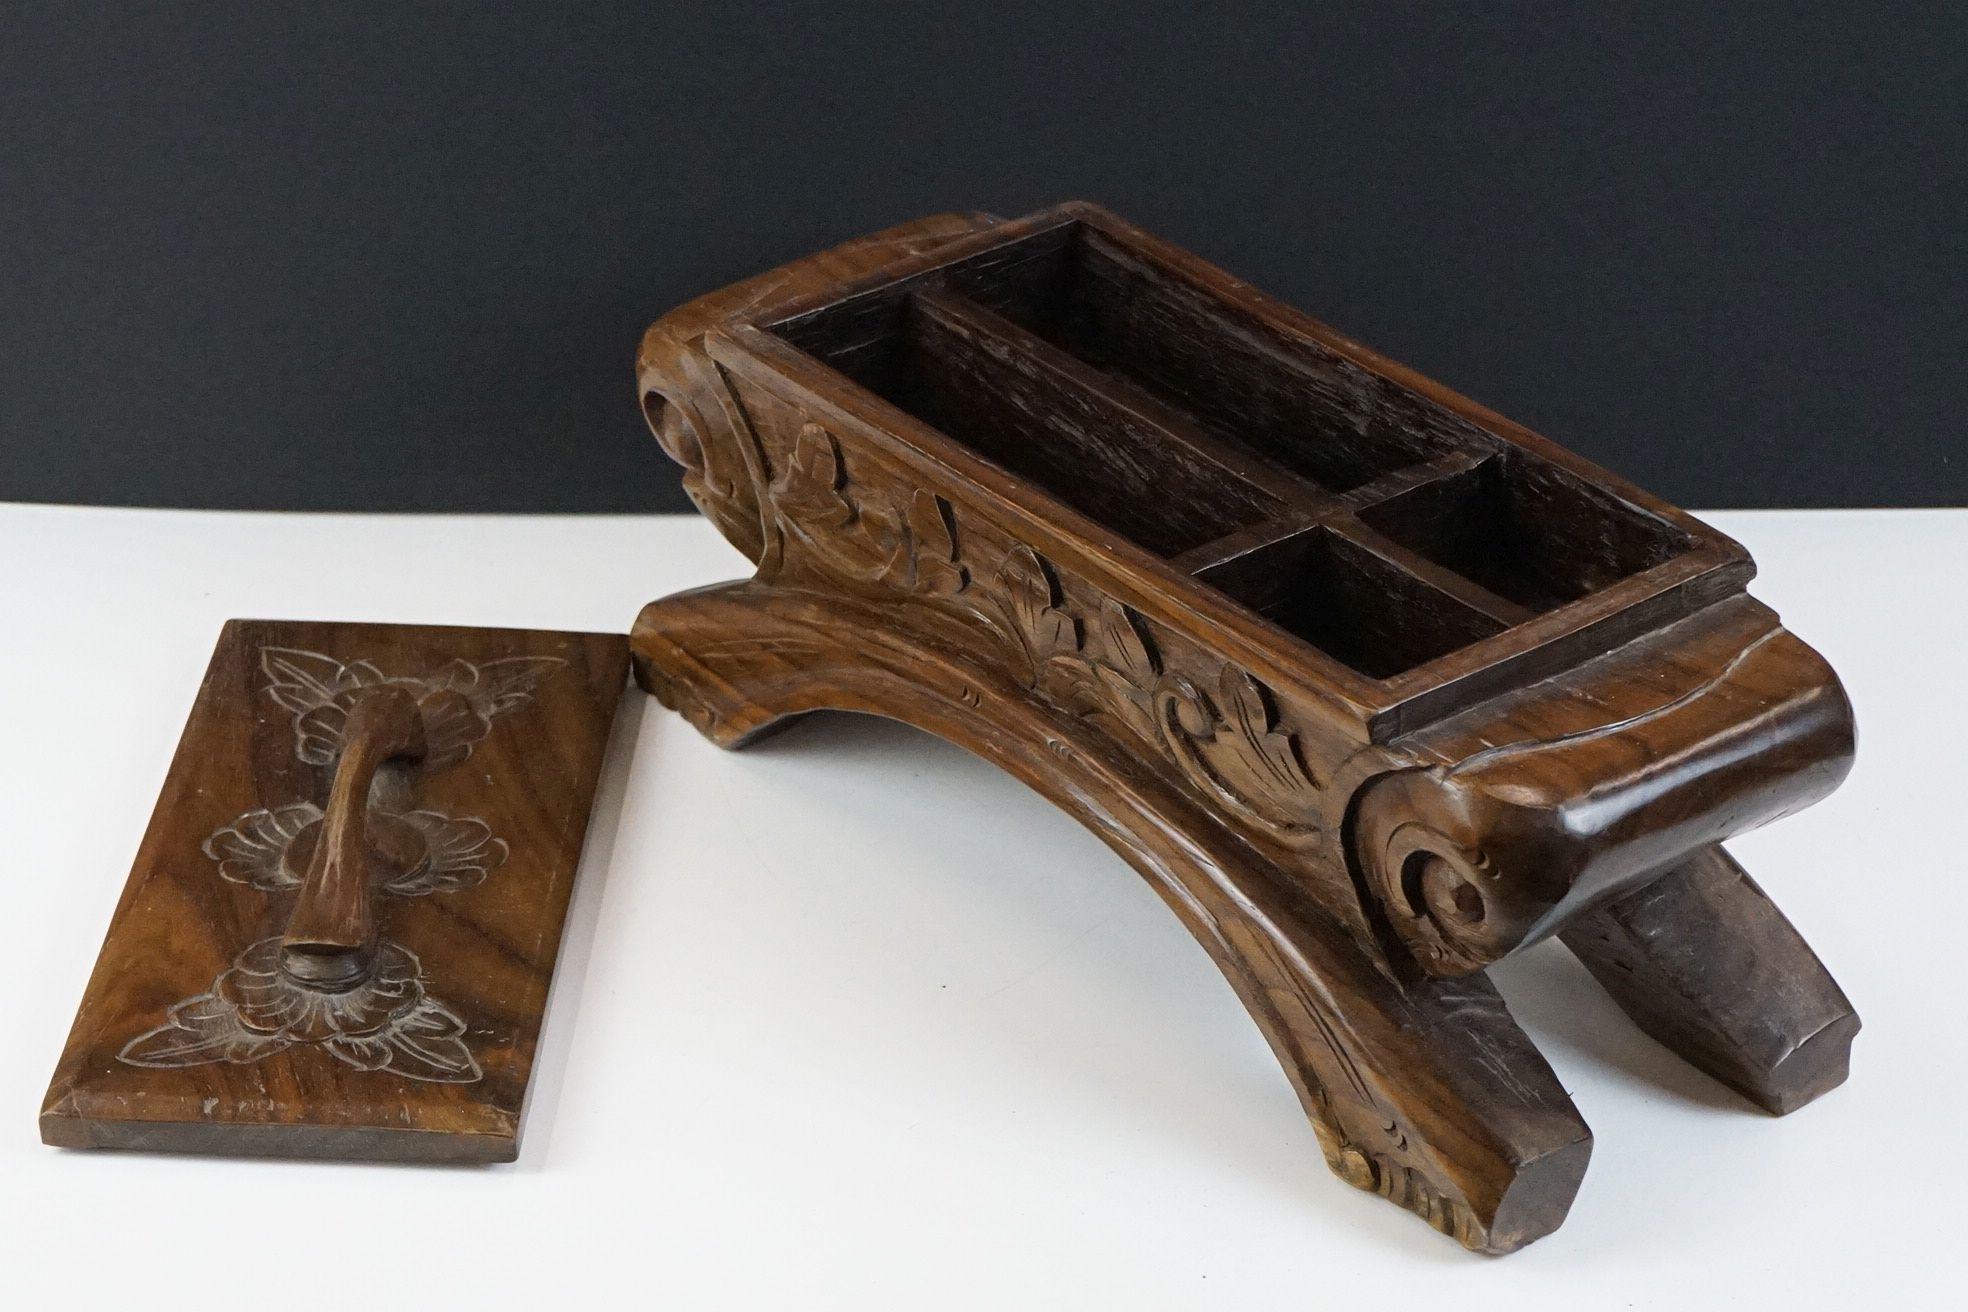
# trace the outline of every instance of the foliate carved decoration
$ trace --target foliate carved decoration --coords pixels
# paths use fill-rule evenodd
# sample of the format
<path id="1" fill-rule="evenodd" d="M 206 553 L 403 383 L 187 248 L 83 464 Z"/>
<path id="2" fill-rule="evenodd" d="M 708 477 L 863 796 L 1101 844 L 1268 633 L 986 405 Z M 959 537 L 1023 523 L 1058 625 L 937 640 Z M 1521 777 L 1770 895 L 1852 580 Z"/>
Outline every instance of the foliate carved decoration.
<path id="1" fill-rule="evenodd" d="M 734 545 L 756 561 L 768 550 L 759 497 L 762 479 L 758 434 L 728 375 L 707 350 L 706 336 L 718 327 L 799 294 L 809 284 L 810 274 L 794 265 L 765 273 L 679 308 L 652 326 L 642 341 L 636 364 L 645 417 L 663 451 L 683 469 L 683 486 L 691 499 Z M 836 247 L 828 260 L 830 271 L 843 277 L 940 244 L 994 222 L 978 216 L 942 215 Z"/>
<path id="2" fill-rule="evenodd" d="M 217 864 L 221 877 L 268 893 L 297 890 L 304 883 L 306 852 L 325 813 L 315 803 L 305 801 L 250 811 L 215 832 L 204 842 L 202 851 Z M 485 821 L 476 817 L 453 817 L 436 811 L 414 810 L 394 816 L 421 840 L 422 858 L 377 886 L 382 892 L 396 896 L 416 896 L 474 888 L 507 859 L 509 848 L 505 840 L 494 837 Z"/>
<path id="3" fill-rule="evenodd" d="M 969 572 L 960 559 L 954 513 L 947 501 L 921 489 L 899 507 L 878 499 L 865 503 L 850 491 L 838 438 L 817 424 L 807 423 L 798 431 L 789 460 L 767 488 L 767 500 L 785 534 L 805 547 L 809 561 L 843 581 L 897 588 L 910 593 L 952 596 L 969 588 Z"/>
<path id="4" fill-rule="evenodd" d="M 1017 545 L 1008 552 L 993 573 L 996 586 L 991 596 L 977 598 L 979 604 L 992 604 L 1022 654 L 1033 684 L 1040 686 L 1082 672 L 1086 667 L 1082 658 L 1085 633 L 1081 618 L 1066 605 L 1065 595 L 1052 565 L 1027 547 Z M 1055 662 L 1066 667 L 1063 671 L 1053 669 Z"/>
<path id="5" fill-rule="evenodd" d="M 964 556 L 956 508 L 948 500 L 918 488 L 901 500 L 853 487 L 839 440 L 819 424 L 807 422 L 797 432 L 791 454 L 766 494 L 788 540 L 801 546 L 799 563 L 841 583 L 902 593 L 947 608 L 998 638 L 1031 688 L 1077 715 L 1093 718 L 1164 753 L 1193 785 L 1275 841 L 1294 846 L 1317 841 L 1320 780 L 1306 763 L 1295 735 L 1282 724 L 1272 693 L 1253 676 L 1224 662 L 1191 671 L 1169 668 L 1145 619 L 1125 605 L 1082 584 L 1068 590 L 1056 566 L 1026 544 L 1012 544 L 992 567 L 977 567 Z M 1081 605 L 1071 597 L 1091 593 L 1098 599 Z"/>
<path id="6" fill-rule="evenodd" d="M 133 1066 L 176 1067 L 218 1062 L 251 1063 L 298 1045 L 317 1047 L 348 1065 L 422 1081 L 470 1083 L 483 1075 L 465 1040 L 467 1025 L 450 1007 L 428 994 L 419 958 L 403 945 L 379 938 L 362 973 L 352 980 L 321 981 L 298 975 L 287 964 L 285 936 L 275 934 L 252 944 L 203 992 L 171 1005 L 164 1022 L 125 1043 L 118 1058 Z M 425 769 L 458 764 L 487 736 L 495 720 L 527 704 L 540 680 L 567 663 L 559 657 L 511 657 L 476 664 L 456 657 L 421 675 L 388 675 L 368 659 L 346 662 L 312 650 L 268 646 L 259 653 L 265 694 L 291 718 L 294 756 L 305 764 L 343 768 L 360 732 L 355 726 L 366 698 L 382 693 L 401 699 L 417 722 L 418 762 Z M 363 899 L 421 896 L 472 889 L 506 861 L 510 850 L 483 819 L 420 809 L 392 809 L 371 792 L 372 778 L 357 793 L 365 842 L 395 858 L 363 870 Z M 313 800 L 302 800 L 246 812 L 213 832 L 201 846 L 222 879 L 274 895 L 302 894 L 327 866 L 316 857 L 331 840 L 334 818 Z"/>
<path id="7" fill-rule="evenodd" d="M 281 971 L 282 940 L 277 936 L 254 942 L 205 992 L 173 1004 L 165 1023 L 132 1039 L 119 1053 L 120 1060 L 135 1066 L 176 1067 L 218 1062 L 250 1064 L 298 1045 L 314 1047 L 361 1071 L 387 1071 L 410 1080 L 469 1084 L 482 1078 L 482 1070 L 464 1040 L 468 1026 L 454 1011 L 428 994 L 419 958 L 402 945 L 384 941 L 376 971 L 350 990 L 330 991 L 306 987 Z"/>
<path id="8" fill-rule="evenodd" d="M 770 485 L 767 496 L 788 531 L 815 548 L 843 561 L 860 554 L 855 548 L 872 544 L 867 533 L 846 531 L 860 525 L 859 507 L 845 493 L 845 472 L 837 438 L 818 425 L 809 423 L 799 431 L 784 470 Z"/>
<path id="9" fill-rule="evenodd" d="M 364 692 L 383 687 L 399 687 L 415 699 L 429 742 L 426 763 L 433 768 L 462 761 L 490 731 L 492 721 L 526 703 L 539 680 L 565 663 L 554 657 L 512 657 L 477 664 L 454 658 L 426 675 L 388 676 L 367 659 L 345 663 L 320 653 L 290 648 L 267 648 L 262 655 L 262 669 L 268 677 L 267 696 L 292 715 L 297 759 L 310 765 L 329 766 L 340 757 L 349 710 Z"/>
<path id="10" fill-rule="evenodd" d="M 1292 734 L 1281 729 L 1270 691 L 1250 675 L 1226 665 L 1221 669 L 1214 697 L 1184 679 L 1174 679 L 1157 692 L 1157 717 L 1166 743 L 1191 776 L 1204 782 L 1212 794 L 1235 813 L 1288 844 L 1310 841 L 1319 831 L 1306 820 L 1305 789 L 1318 786 Z"/>

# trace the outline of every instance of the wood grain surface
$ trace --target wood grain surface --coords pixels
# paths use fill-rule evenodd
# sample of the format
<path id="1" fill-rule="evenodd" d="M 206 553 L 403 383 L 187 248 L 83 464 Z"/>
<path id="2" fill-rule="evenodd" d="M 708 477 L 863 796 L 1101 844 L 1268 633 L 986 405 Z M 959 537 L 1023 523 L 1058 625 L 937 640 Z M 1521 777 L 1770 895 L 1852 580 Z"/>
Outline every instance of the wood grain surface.
<path id="1" fill-rule="evenodd" d="M 51 1084 L 40 1121 L 45 1142 L 66 1146 L 450 1162 L 509 1160 L 516 1154 L 522 1108 L 601 763 L 627 674 L 626 641 L 610 634 L 235 620 L 225 626 Z M 350 711 L 381 690 L 394 714 L 413 699 L 422 716 L 414 761 L 375 751 L 362 766 L 370 847 L 411 845 L 408 857 L 369 866 L 374 958 L 358 985 L 310 986 L 279 964 L 297 904 L 322 890 L 322 810 L 364 713 Z M 361 923 L 348 908 L 287 941 L 320 951 L 323 924 Z M 355 817 L 347 846 L 358 861 L 364 824 Z M 346 887 L 331 900 L 353 909 Z"/>
<path id="2" fill-rule="evenodd" d="M 719 744 L 737 747 L 803 713 L 830 708 L 879 713 L 927 728 L 1005 767 L 1087 824 L 1155 884 L 1209 950 L 1279 1054 L 1332 1168 L 1482 1252 L 1509 1252 L 1560 1225 L 1582 1178 L 1592 1141 L 1583 1119 L 1481 973 L 1502 957 L 1559 934 L 1647 1031 L 1773 1112 L 1800 1106 L 1841 1080 L 1857 1017 L 1812 952 L 1716 844 L 1822 798 L 1851 766 L 1852 709 L 1829 666 L 1744 590 L 1755 568 L 1742 547 L 1699 520 L 1092 205 L 1074 203 L 1011 221 L 946 215 L 876 235 L 694 301 L 651 326 L 637 364 L 644 413 L 697 503 L 758 566 L 754 580 L 651 602 L 632 634 L 638 680 Z"/>

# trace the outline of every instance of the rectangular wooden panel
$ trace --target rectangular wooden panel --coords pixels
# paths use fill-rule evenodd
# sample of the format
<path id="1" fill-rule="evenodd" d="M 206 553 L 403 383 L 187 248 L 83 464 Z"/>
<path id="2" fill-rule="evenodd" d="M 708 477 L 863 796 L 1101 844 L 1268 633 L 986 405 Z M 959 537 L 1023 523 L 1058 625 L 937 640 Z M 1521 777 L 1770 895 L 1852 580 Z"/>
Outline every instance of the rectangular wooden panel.
<path id="1" fill-rule="evenodd" d="M 43 1141 L 54 1145 L 445 1162 L 512 1160 L 550 983 L 601 766 L 628 669 L 625 637 L 608 634 L 239 620 L 225 626 L 52 1082 L 41 1118 Z"/>

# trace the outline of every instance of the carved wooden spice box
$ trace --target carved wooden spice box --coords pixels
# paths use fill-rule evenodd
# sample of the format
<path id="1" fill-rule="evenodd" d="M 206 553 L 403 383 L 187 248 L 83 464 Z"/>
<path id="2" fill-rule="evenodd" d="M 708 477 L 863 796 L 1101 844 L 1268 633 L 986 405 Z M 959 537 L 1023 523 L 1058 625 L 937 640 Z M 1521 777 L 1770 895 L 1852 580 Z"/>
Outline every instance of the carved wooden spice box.
<path id="1" fill-rule="evenodd" d="M 643 407 L 699 507 L 759 565 L 755 579 L 684 594 L 646 607 L 632 637 L 637 678 L 718 742 L 732 747 L 811 709 L 859 709 L 921 725 L 998 763 L 1081 819 L 1154 884 L 1220 965 L 1285 1065 L 1333 1169 L 1481 1251 L 1510 1251 L 1559 1225 L 1584 1174 L 1592 1138 L 1576 1108 L 1481 972 L 1489 963 L 1555 932 L 1646 1031 L 1763 1107 L 1784 1113 L 1841 1082 L 1857 1017 L 1808 946 L 1717 843 L 1823 797 L 1844 777 L 1854 745 L 1849 705 L 1827 665 L 1743 590 L 1754 569 L 1742 547 L 1693 518 L 1094 207 L 1070 204 L 1016 221 L 949 215 L 881 233 L 693 302 L 651 328 L 638 361 Z"/>

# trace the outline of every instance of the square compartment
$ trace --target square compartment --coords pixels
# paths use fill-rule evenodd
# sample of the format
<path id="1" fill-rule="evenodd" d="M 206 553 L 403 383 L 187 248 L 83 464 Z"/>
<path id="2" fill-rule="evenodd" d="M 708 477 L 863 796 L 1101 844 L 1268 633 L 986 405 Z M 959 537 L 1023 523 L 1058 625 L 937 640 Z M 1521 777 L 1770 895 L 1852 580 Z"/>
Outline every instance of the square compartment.
<path id="1" fill-rule="evenodd" d="M 1202 571 L 1198 577 L 1281 627 L 1362 674 L 1379 679 L 1391 678 L 1503 630 L 1503 624 L 1440 592 L 1329 529 L 1315 528 Z"/>
<path id="2" fill-rule="evenodd" d="M 1468 471 L 1419 487 L 1359 512 L 1360 518 L 1388 538 L 1536 614 L 1547 611 L 1671 559 L 1689 547 L 1688 537 L 1674 526 L 1623 503 L 1556 466 L 1526 454 L 1499 455 Z"/>

